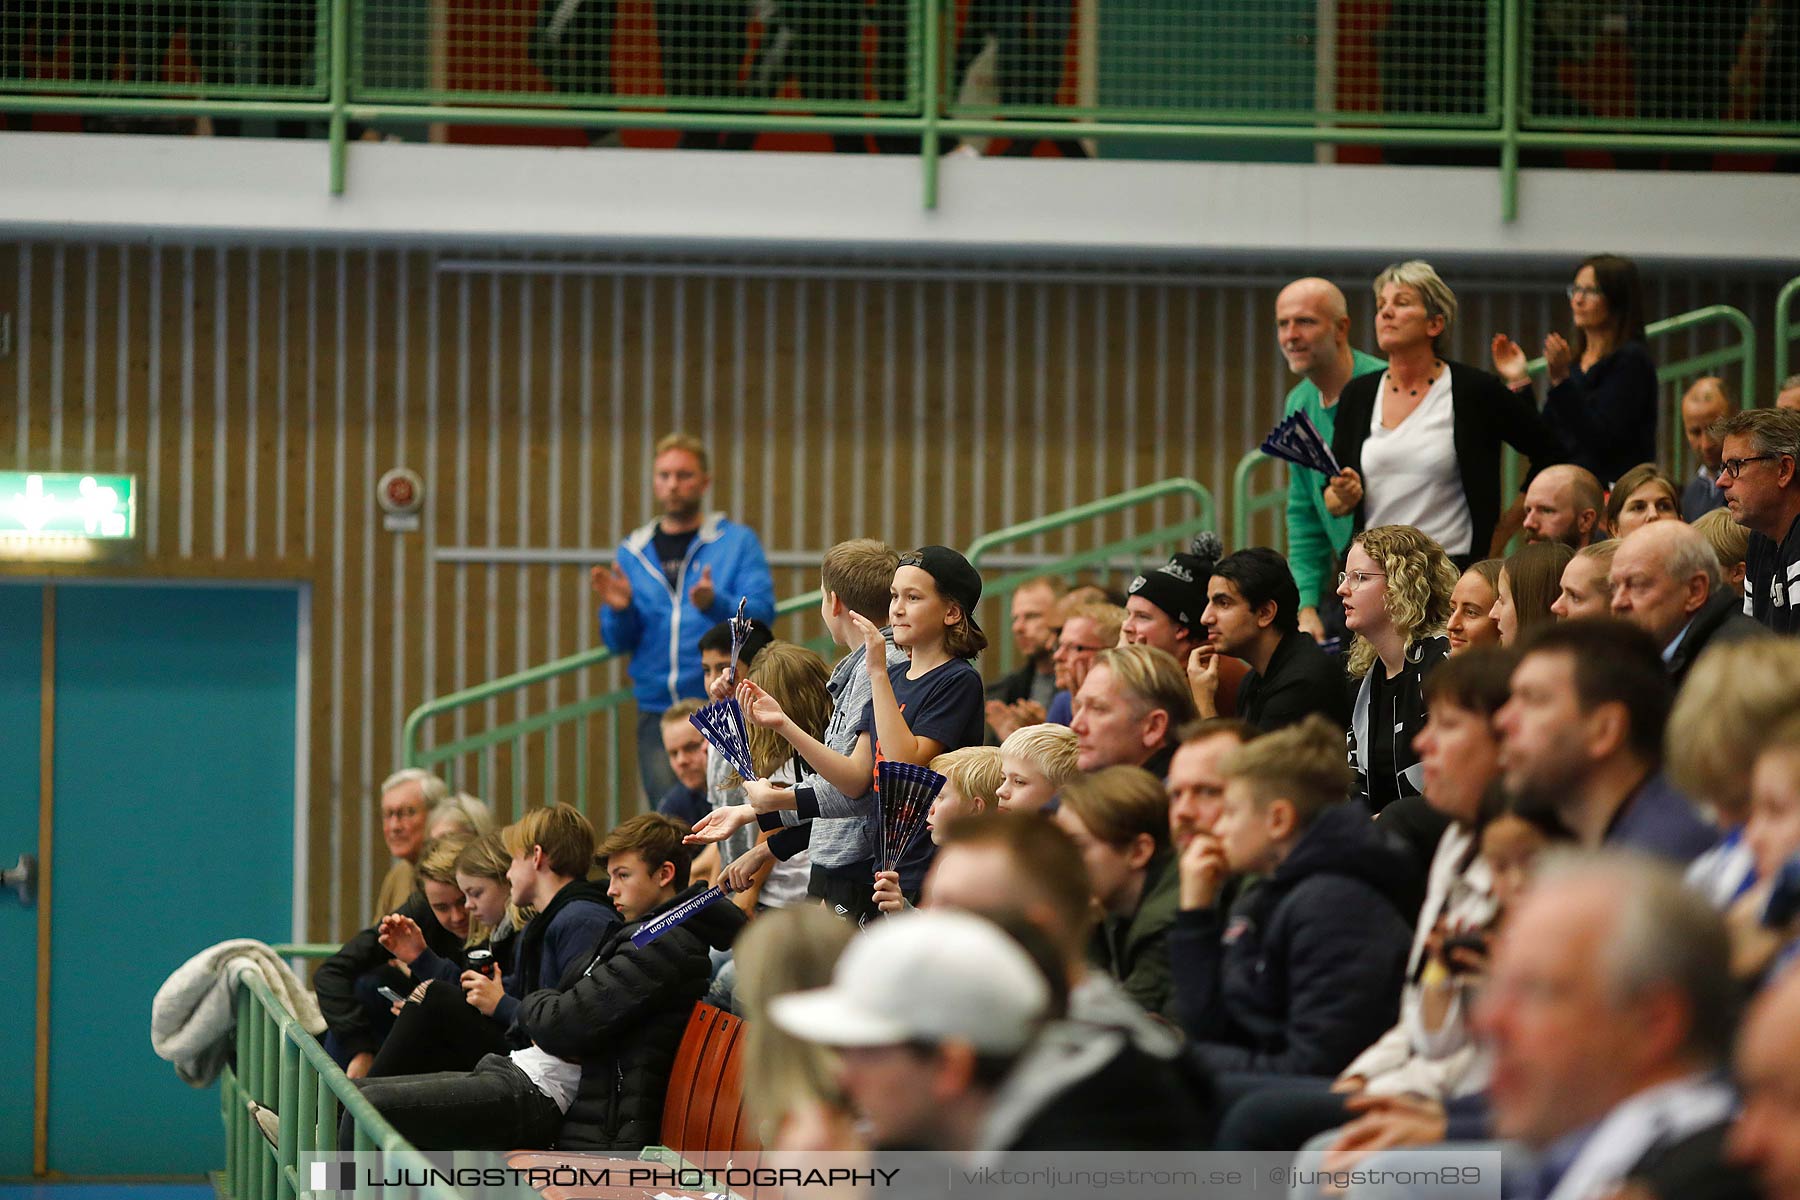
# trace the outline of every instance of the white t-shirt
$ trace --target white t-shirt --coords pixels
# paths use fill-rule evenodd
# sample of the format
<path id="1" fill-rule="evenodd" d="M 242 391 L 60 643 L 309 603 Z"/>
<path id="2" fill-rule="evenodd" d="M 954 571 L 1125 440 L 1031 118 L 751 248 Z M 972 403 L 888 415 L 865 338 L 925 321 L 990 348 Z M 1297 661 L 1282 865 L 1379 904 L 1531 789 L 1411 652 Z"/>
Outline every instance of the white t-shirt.
<path id="1" fill-rule="evenodd" d="M 1387 372 L 1378 380 L 1369 436 L 1362 450 L 1365 528 L 1387 525 L 1409 525 L 1434 538 L 1450 556 L 1470 554 L 1473 540 L 1472 521 L 1455 452 L 1451 373 L 1446 366 L 1415 409 L 1396 429 L 1382 426 L 1383 403 L 1387 392 Z"/>
<path id="2" fill-rule="evenodd" d="M 531 1082 L 566 1114 L 578 1090 L 581 1074 L 581 1065 L 563 1060 L 547 1053 L 534 1045 L 510 1053 L 510 1061 L 528 1076 Z"/>
<path id="3" fill-rule="evenodd" d="M 758 897 L 760 904 L 769 907 L 787 907 L 806 902 L 812 864 L 807 850 L 800 850 L 784 862 L 777 860 L 766 877 Z M 791 760 L 769 776 L 769 782 L 797 783 L 795 761 Z"/>

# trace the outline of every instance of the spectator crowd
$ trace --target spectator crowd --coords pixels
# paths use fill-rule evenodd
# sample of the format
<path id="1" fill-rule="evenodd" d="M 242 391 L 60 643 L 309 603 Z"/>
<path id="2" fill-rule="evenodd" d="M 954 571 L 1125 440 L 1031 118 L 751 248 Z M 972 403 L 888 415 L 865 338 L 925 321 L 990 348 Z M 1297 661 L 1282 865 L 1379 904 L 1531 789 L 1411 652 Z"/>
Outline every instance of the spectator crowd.
<path id="1" fill-rule="evenodd" d="M 712 479 L 705 447 L 677 433 L 657 445 L 658 514 L 592 574 L 606 644 L 631 656 L 648 811 L 599 832 L 570 804 L 531 810 L 495 831 L 484 806 L 421 771 L 401 771 L 382 787 L 383 833 L 396 861 L 371 924 L 317 972 L 328 1049 L 398 1129 L 421 1147 L 634 1150 L 653 1141 L 675 1051 L 693 1004 L 708 997 L 747 1016 L 746 1099 L 770 1148 L 1012 1153 L 1044 1149 L 1261 1149 L 1334 1170 L 1405 1150 L 1442 1160 L 1498 1148 L 1507 1196 L 1800 1196 L 1800 571 L 1800 411 L 1738 407 L 1719 379 L 1692 381 L 1680 404 L 1694 475 L 1674 479 L 1654 462 L 1659 391 L 1634 264 L 1605 254 L 1581 262 L 1568 289 L 1573 333 L 1546 340 L 1544 398 L 1511 337 L 1493 337 L 1491 370 L 1442 357 L 1457 298 L 1428 263 L 1400 262 L 1379 274 L 1372 353 L 1357 347 L 1341 291 L 1321 278 L 1295 281 L 1275 302 L 1277 344 L 1299 380 L 1286 404 L 1318 427 L 1341 471 L 1290 470 L 1287 554 L 1203 537 L 1115 591 L 1047 575 L 1015 587 L 1008 603 L 1019 669 L 983 686 L 980 573 L 941 544 L 901 553 L 874 537 L 840 541 L 822 559 L 820 615 L 840 653 L 835 663 L 775 635 L 768 569 L 754 532 L 702 507 Z M 919 839 L 883 859 L 882 763 L 927 765 L 944 778 Z M 741 776 L 688 721 L 705 701 L 739 703 L 755 778 Z M 632 934 L 713 886 L 725 896 L 639 946 Z M 1502 445 L 1530 460 L 1519 495 L 1501 496 Z M 750 635 L 728 623 L 743 598 Z"/>

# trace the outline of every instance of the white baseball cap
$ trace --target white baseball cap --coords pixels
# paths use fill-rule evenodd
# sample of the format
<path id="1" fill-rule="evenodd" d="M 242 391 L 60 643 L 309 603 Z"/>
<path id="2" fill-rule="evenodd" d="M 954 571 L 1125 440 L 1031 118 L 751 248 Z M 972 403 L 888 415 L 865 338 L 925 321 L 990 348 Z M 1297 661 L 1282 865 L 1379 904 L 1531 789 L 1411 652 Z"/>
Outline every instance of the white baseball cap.
<path id="1" fill-rule="evenodd" d="M 1049 1006 L 1049 986 L 1039 968 L 1019 944 L 991 922 L 963 912 L 929 911 L 889 917 L 856 937 L 839 959 L 830 986 L 773 998 L 769 1017 L 784 1031 L 803 1040 L 831 1046 L 880 1046 L 962 1040 L 982 1053 L 1009 1054 L 1026 1045 Z"/>

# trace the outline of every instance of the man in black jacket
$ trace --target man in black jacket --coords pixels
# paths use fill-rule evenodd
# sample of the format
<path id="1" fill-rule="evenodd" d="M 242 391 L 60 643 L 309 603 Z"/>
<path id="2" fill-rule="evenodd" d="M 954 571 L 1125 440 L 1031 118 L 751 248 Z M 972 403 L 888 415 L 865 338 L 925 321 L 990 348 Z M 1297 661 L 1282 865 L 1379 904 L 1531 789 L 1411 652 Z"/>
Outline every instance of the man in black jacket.
<path id="1" fill-rule="evenodd" d="M 1205 665 L 1198 675 L 1191 674 L 1201 718 L 1219 716 L 1213 701 L 1218 675 L 1214 660 L 1219 653 L 1243 659 L 1252 670 L 1240 686 L 1237 701 L 1238 716 L 1264 732 L 1296 723 L 1315 712 L 1347 728 L 1351 709 L 1344 668 L 1298 627 L 1299 593 L 1287 561 L 1271 548 L 1255 547 L 1230 554 L 1217 563 L 1208 586 L 1208 602 L 1201 618 L 1209 639 L 1201 655 Z"/>
<path id="2" fill-rule="evenodd" d="M 1689 669 L 1708 646 L 1766 634 L 1766 630 L 1741 612 L 1741 600 L 1723 581 L 1717 557 L 1704 535 L 1692 526 L 1674 521 L 1658 521 L 1641 527 L 1622 540 L 1615 554 L 1611 571 L 1613 614 L 1646 630 L 1659 645 L 1673 685 L 1679 688 Z"/>
<path id="3" fill-rule="evenodd" d="M 636 1150 L 656 1141 L 670 1070 L 693 1005 L 704 993 L 711 975 L 709 948 L 727 949 L 746 920 L 730 903 L 714 903 L 639 948 L 631 939 L 646 923 L 702 890 L 688 887 L 688 852 L 681 841 L 688 827 L 659 813 L 637 815 L 614 829 L 600 847 L 610 882 L 608 892 L 624 921 L 606 931 L 590 960 L 572 967 L 558 987 L 526 995 L 513 1028 L 520 1047 L 507 1056 L 487 1055 L 471 1073 L 449 1072 L 366 1081 L 363 1093 L 412 1144 L 425 1149 L 561 1148 L 589 1150 Z"/>
<path id="4" fill-rule="evenodd" d="M 1389 1028 L 1395 1019 L 1411 934 L 1392 889 L 1409 876 L 1402 852 L 1386 843 L 1362 807 L 1342 800 L 1351 782 L 1339 731 L 1317 716 L 1249 743 L 1225 760 L 1226 795 L 1214 833 L 1195 836 L 1181 856 L 1182 902 L 1167 939 L 1177 1015 L 1194 1041 L 1194 1053 L 1213 1070 L 1292 1075 L 1332 1076 Z M 1227 915 L 1216 903 L 1228 875 L 1255 872 L 1264 878 Z"/>

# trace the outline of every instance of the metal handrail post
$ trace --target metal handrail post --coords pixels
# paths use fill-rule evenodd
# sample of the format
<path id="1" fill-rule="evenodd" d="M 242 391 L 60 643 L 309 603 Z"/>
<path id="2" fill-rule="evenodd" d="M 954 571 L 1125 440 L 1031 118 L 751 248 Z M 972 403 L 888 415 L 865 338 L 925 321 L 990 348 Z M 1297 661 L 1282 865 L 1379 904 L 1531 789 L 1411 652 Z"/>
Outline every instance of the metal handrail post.
<path id="1" fill-rule="evenodd" d="M 1800 325 L 1790 319 L 1790 310 L 1796 298 L 1800 296 L 1800 276 L 1796 276 L 1785 284 L 1778 293 L 1775 303 L 1774 356 L 1775 387 L 1779 387 L 1790 375 L 1790 351 L 1794 341 L 1800 336 Z M 1754 402 L 1754 397 L 1746 396 L 1744 402 L 1749 405 Z"/>
<path id="2" fill-rule="evenodd" d="M 331 113 L 329 121 L 329 148 L 330 194 L 336 196 L 344 194 L 346 184 L 348 125 L 349 0 L 332 0 L 330 75 L 329 96 Z"/>

